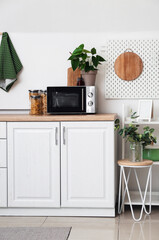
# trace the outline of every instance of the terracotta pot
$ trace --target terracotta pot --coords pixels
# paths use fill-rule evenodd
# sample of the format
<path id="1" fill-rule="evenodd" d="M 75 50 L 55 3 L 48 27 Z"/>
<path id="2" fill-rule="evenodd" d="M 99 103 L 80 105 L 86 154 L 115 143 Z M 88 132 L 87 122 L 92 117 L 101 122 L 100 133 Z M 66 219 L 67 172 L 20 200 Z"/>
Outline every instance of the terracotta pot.
<path id="1" fill-rule="evenodd" d="M 81 71 L 82 76 L 84 80 L 86 86 L 95 86 L 95 82 L 96 78 L 97 70 L 93 71 L 88 71 L 90 72 Z"/>

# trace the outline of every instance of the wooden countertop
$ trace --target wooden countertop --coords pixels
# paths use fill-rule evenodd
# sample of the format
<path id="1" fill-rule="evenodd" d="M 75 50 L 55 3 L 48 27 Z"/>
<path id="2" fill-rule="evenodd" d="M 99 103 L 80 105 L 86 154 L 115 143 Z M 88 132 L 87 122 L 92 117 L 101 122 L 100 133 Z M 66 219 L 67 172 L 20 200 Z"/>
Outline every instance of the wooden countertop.
<path id="1" fill-rule="evenodd" d="M 43 115 L 39 116 L 26 114 L 0 114 L 0 122 L 33 122 L 35 121 L 40 122 L 65 121 L 113 121 L 116 119 L 117 115 L 115 114 L 96 114 L 78 115 Z"/>

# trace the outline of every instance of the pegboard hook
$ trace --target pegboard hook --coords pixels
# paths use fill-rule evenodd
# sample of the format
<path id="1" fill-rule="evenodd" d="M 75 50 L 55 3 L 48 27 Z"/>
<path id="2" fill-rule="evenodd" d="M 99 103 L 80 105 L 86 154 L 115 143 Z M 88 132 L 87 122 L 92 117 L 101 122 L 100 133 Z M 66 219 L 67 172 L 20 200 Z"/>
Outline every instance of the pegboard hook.
<path id="1" fill-rule="evenodd" d="M 132 52 L 134 51 L 130 48 L 127 48 L 124 52 L 124 53 L 127 52 Z"/>

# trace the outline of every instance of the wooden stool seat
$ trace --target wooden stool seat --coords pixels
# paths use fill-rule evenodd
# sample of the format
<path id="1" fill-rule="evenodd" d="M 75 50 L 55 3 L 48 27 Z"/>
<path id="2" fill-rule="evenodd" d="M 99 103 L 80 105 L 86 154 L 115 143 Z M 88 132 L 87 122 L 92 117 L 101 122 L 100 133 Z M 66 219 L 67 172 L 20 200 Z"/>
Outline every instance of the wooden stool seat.
<path id="1" fill-rule="evenodd" d="M 131 162 L 130 160 L 126 159 L 122 160 L 120 160 L 118 161 L 118 165 L 123 166 L 139 166 L 137 167 L 144 166 L 149 166 L 153 164 L 153 161 L 144 159 L 142 162 Z"/>

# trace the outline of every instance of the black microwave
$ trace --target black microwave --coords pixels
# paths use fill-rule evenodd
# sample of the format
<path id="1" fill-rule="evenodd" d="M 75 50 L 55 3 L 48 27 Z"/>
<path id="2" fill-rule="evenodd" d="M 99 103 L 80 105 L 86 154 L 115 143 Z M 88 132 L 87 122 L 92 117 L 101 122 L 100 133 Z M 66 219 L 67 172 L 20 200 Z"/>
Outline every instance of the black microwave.
<path id="1" fill-rule="evenodd" d="M 66 86 L 57 87 L 53 86 L 55 87 L 47 87 L 47 112 L 51 114 L 91 114 L 96 113 L 96 91 L 95 86 L 70 86 L 72 87 Z"/>

